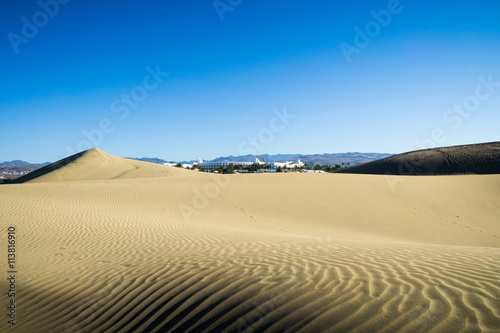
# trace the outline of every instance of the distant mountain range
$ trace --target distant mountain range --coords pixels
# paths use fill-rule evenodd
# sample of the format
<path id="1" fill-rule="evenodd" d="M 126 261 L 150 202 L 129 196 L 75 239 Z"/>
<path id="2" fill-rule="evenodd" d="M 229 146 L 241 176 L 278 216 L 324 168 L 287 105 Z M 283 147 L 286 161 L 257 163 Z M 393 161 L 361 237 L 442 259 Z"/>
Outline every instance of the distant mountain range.
<path id="1" fill-rule="evenodd" d="M 33 164 L 25 161 L 17 160 L 12 161 L 0 163 L 0 178 L 17 178 L 24 175 L 29 173 L 46 165 L 50 164 L 50 162 L 46 162 L 41 164 Z"/>
<path id="2" fill-rule="evenodd" d="M 388 157 L 394 154 L 380 153 L 370 153 L 348 152 L 350 153 L 318 154 L 311 155 L 303 154 L 281 154 L 271 155 L 267 154 L 261 155 L 256 155 L 234 156 L 220 157 L 213 160 L 214 161 L 239 161 L 237 162 L 253 161 L 256 157 L 263 162 L 283 162 L 287 160 L 295 160 L 299 159 L 310 166 L 317 164 L 324 165 L 346 164 L 348 163 L 352 165 L 369 162 Z"/>
<path id="3" fill-rule="evenodd" d="M 380 153 L 368 153 L 350 152 L 348 153 L 320 154 L 309 155 L 305 154 L 277 154 L 273 155 L 265 154 L 260 155 L 228 156 L 215 158 L 215 159 L 209 161 L 224 161 L 247 162 L 252 162 L 257 158 L 263 162 L 283 162 L 287 160 L 295 160 L 299 159 L 303 162 L 311 166 L 316 164 L 325 165 L 333 165 L 338 164 L 342 165 L 342 163 L 353 165 L 369 162 L 388 157 L 394 154 Z M 184 163 L 189 164 L 194 162 L 197 160 L 185 161 L 168 161 L 158 158 L 149 158 L 145 157 L 141 158 L 134 158 L 126 157 L 131 159 L 161 164 L 166 163 Z"/>
<path id="4" fill-rule="evenodd" d="M 246 161 L 250 162 L 257 158 L 264 162 L 282 162 L 288 160 L 295 160 L 299 159 L 310 166 L 317 164 L 324 165 L 347 164 L 354 165 L 373 161 L 392 156 L 392 154 L 380 153 L 368 153 L 351 152 L 347 153 L 323 154 L 306 155 L 308 154 L 279 154 L 271 155 L 267 154 L 259 155 L 231 156 L 219 157 L 211 161 Z M 0 178 L 16 178 L 26 174 L 49 164 L 50 162 L 39 164 L 34 164 L 24 161 L 17 160 L 13 161 L 0 163 Z M 159 158 L 152 158 L 146 157 L 138 158 L 126 157 L 130 159 L 148 162 L 157 164 L 172 163 L 183 163 L 190 164 L 197 160 L 185 161 L 169 161 Z"/>

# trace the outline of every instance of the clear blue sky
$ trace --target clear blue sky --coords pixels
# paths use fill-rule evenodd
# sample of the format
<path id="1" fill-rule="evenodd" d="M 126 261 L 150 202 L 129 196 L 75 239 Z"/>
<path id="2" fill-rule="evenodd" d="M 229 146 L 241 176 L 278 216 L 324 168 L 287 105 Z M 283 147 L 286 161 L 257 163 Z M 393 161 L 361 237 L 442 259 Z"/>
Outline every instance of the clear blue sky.
<path id="1" fill-rule="evenodd" d="M 0 87 L 0 161 L 19 159 L 35 162 L 56 161 L 91 145 L 118 156 L 158 157 L 170 160 L 188 160 L 246 153 L 329 153 L 355 151 L 396 153 L 419 149 L 424 139 L 428 145 L 445 146 L 500 140 L 500 82 L 500 49 L 500 1 L 399 1 L 363 1 L 223 0 L 216 2 L 191 0 L 147 1 L 42 0 L 45 9 L 36 1 L 5 0 L 0 3 L 1 38 Z M 285 110 L 295 116 L 284 123 L 274 113 Z M 453 110 L 454 104 L 469 103 L 465 111 Z M 163 73 L 156 80 L 148 72 L 158 69 Z M 380 16 L 378 24 L 371 12 L 390 14 Z M 478 77 L 495 82 L 485 85 Z"/>

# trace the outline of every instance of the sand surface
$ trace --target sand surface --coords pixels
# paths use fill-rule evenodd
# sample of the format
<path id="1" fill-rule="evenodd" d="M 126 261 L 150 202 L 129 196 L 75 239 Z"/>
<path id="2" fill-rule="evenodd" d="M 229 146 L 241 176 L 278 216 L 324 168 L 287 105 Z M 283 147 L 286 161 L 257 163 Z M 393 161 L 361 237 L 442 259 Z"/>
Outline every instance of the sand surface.
<path id="1" fill-rule="evenodd" d="M 16 326 L 7 325 L 6 314 L 8 281 L 3 275 L 0 281 L 1 332 L 348 332 L 500 332 L 500 175 L 414 177 L 341 174 L 279 174 L 213 175 L 118 158 L 98 150 L 92 150 L 57 170 L 26 183 L 0 186 L 0 241 L 5 244 L 8 226 L 16 227 L 17 265 Z M 1 273 L 7 276 L 5 258 Z"/>

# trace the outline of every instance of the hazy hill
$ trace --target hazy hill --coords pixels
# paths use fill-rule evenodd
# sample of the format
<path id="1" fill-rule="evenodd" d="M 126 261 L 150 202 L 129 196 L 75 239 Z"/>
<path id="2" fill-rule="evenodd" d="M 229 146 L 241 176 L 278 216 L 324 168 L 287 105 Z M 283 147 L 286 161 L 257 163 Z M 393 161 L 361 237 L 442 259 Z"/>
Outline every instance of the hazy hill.
<path id="1" fill-rule="evenodd" d="M 354 166 L 338 171 L 342 173 L 371 174 L 417 175 L 441 175 L 464 174 L 500 174 L 500 142 L 491 142 L 487 143 L 455 146 L 429 149 L 414 151 L 396 155 L 375 161 Z"/>
<path id="2" fill-rule="evenodd" d="M 2 163 L 0 163 L 0 166 L 22 166 L 33 165 L 30 163 L 25 161 L 19 160 L 16 160 L 12 161 L 6 161 Z"/>
<path id="3" fill-rule="evenodd" d="M 48 162 L 40 164 L 33 164 L 25 161 L 17 160 L 12 161 L 7 161 L 0 164 L 0 178 L 16 178 L 40 168 L 51 163 Z"/>

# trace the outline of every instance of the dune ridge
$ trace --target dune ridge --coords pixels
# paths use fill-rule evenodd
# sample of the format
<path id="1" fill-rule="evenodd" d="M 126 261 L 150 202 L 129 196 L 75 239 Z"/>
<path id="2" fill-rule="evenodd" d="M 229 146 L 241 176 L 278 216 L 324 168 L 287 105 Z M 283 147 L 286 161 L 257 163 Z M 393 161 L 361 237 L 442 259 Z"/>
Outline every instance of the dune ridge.
<path id="1" fill-rule="evenodd" d="M 445 147 L 419 150 L 396 155 L 370 162 L 352 166 L 338 171 L 340 173 L 370 174 L 417 175 L 446 175 L 469 174 L 500 174 L 500 142 L 485 143 Z"/>
<path id="2" fill-rule="evenodd" d="M 0 206 L 2 229 L 15 225 L 19 239 L 18 326 L 12 327 L 0 320 L 0 332 L 391 332 L 452 332 L 471 331 L 498 332 L 500 320 L 500 175 L 417 177 L 335 174 L 283 174 L 211 175 L 165 167 L 167 172 L 160 177 L 155 165 L 129 169 L 128 161 L 95 151 L 96 155 L 63 166 L 65 181 L 54 181 L 58 176 L 46 174 L 36 182 L 0 186 Z M 108 166 L 121 166 L 125 162 L 126 170 L 109 171 Z M 184 214 L 180 207 L 190 207 L 192 214 Z M 1 279 L 0 288 L 5 291 L 8 282 Z M 94 161 L 104 160 L 98 172 Z M 6 304 L 6 295 L 1 293 L 0 304 Z M 81 169 L 92 169 L 81 177 Z M 143 169 L 147 175 L 136 176 Z"/>
<path id="3" fill-rule="evenodd" d="M 11 183 L 40 182 L 82 181 L 95 180 L 130 179 L 140 178 L 161 177 L 175 175 L 181 175 L 188 171 L 181 169 L 175 169 L 161 165 L 123 158 L 111 155 L 97 148 L 94 148 L 78 153 L 41 168 L 34 171 L 26 175 L 13 180 Z"/>

